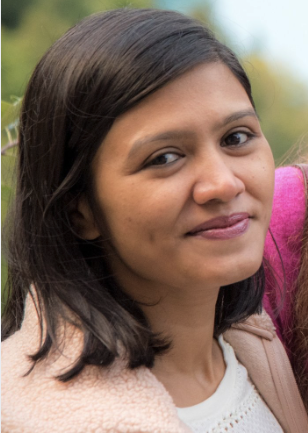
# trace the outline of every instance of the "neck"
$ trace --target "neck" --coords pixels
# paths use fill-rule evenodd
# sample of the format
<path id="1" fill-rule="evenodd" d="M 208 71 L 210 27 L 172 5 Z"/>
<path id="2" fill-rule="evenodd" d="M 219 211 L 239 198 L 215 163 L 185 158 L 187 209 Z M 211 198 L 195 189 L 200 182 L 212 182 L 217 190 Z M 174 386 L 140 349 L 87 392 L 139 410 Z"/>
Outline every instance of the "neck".
<path id="1" fill-rule="evenodd" d="M 132 298 L 139 302 L 154 332 L 160 334 L 171 341 L 171 347 L 169 351 L 156 358 L 153 370 L 154 375 L 160 380 L 170 394 L 177 406 L 182 407 L 191 406 L 199 403 L 213 394 L 224 376 L 225 368 L 223 356 L 220 348 L 213 336 L 214 332 L 215 307 L 219 291 L 219 286 L 206 284 L 202 281 L 197 282 L 193 285 L 183 280 L 162 285 L 160 278 L 149 280 L 136 275 L 118 264 L 114 264 L 114 269 L 120 284 Z"/>
<path id="2" fill-rule="evenodd" d="M 214 331 L 215 306 L 217 299 L 219 288 L 208 289 L 204 287 L 197 289 L 192 288 L 188 290 L 174 289 L 167 291 L 160 297 L 160 301 L 151 306 L 142 307 L 151 325 L 152 330 L 172 340 L 170 351 L 156 358 L 153 372 L 164 385 L 171 395 L 175 403 L 179 407 L 190 406 L 199 403 L 213 394 L 222 379 L 225 369 L 223 357 L 219 346 L 213 337 Z M 158 293 L 157 290 L 151 293 Z"/>

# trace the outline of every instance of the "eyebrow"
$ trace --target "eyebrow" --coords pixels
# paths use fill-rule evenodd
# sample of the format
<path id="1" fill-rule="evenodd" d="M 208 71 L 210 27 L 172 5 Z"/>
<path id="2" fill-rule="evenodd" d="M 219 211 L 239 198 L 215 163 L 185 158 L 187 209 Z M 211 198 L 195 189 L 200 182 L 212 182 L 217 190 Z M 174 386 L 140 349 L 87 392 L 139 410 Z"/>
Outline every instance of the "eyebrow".
<path id="1" fill-rule="evenodd" d="M 133 156 L 142 147 L 146 144 L 153 142 L 160 141 L 174 140 L 185 139 L 190 138 L 196 134 L 192 131 L 178 130 L 170 130 L 154 135 L 150 136 L 146 136 L 140 139 L 136 140 L 133 144 L 131 149 L 128 155 L 129 158 Z M 239 111 L 228 116 L 218 123 L 217 127 L 222 128 L 233 122 L 241 119 L 245 117 L 253 117 L 259 120 L 258 116 L 254 109 L 248 109 L 246 110 Z"/>
<path id="2" fill-rule="evenodd" d="M 218 125 L 222 127 L 228 125 L 228 124 L 245 117 L 253 117 L 259 120 L 259 118 L 255 110 L 253 109 L 249 109 L 247 110 L 243 110 L 232 114 L 224 119 L 223 120 L 223 121 Z"/>

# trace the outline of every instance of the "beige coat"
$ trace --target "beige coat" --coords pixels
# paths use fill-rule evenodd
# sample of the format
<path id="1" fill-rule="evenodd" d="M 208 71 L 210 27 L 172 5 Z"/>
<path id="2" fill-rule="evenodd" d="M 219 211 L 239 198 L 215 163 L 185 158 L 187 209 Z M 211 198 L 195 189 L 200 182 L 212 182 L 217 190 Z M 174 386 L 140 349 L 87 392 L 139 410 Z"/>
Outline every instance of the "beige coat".
<path id="1" fill-rule="evenodd" d="M 143 367 L 135 370 L 127 370 L 122 362 L 118 361 L 108 370 L 93 366 L 87 366 L 77 378 L 68 383 L 61 383 L 53 378 L 70 365 L 81 347 L 80 332 L 67 327 L 63 341 L 70 341 L 69 345 L 62 344 L 61 352 L 54 353 L 45 361 L 39 363 L 30 374 L 24 376 L 31 364 L 27 356 L 35 351 L 39 340 L 38 323 L 33 304 L 29 297 L 27 302 L 25 316 L 21 330 L 17 332 L 2 344 L 2 433 L 9 433 L 139 433 L 143 432 L 160 433 L 187 433 L 191 431 L 179 420 L 175 406 L 170 396 L 162 385 L 148 369 Z M 244 324 L 237 325 L 224 334 L 224 338 L 232 345 L 239 360 L 247 369 L 251 378 L 262 396 L 280 423 L 286 433 L 308 433 L 308 419 L 301 400 L 287 356 L 268 316 L 264 313 L 260 316 L 253 316 Z"/>

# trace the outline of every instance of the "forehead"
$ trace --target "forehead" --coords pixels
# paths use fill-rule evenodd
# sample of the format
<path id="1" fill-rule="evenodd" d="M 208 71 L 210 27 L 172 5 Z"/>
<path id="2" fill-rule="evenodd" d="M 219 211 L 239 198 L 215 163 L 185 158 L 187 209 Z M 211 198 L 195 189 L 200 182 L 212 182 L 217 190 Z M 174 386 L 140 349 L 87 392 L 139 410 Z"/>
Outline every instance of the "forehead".
<path id="1" fill-rule="evenodd" d="M 149 135 L 162 133 L 171 129 L 194 130 L 197 134 L 201 128 L 209 130 L 217 127 L 222 120 L 236 112 L 252 109 L 252 105 L 246 92 L 242 85 L 229 69 L 221 63 L 200 64 L 169 83 L 144 99 L 136 106 L 117 118 L 108 134 L 98 153 L 107 151 L 112 146 L 114 153 L 119 146 L 120 155 L 135 142 Z"/>

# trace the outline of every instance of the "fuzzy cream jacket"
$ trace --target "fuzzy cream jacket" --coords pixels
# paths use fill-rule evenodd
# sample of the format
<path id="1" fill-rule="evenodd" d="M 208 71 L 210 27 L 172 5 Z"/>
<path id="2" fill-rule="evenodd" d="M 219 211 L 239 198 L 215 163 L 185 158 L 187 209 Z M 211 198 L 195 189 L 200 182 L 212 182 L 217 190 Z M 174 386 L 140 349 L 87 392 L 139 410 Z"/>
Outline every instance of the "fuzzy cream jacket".
<path id="1" fill-rule="evenodd" d="M 133 433 L 187 433 L 191 431 L 178 418 L 176 408 L 170 395 L 147 367 L 129 371 L 122 362 L 118 360 L 109 370 L 94 366 L 87 366 L 78 377 L 67 383 L 58 382 L 54 377 L 68 367 L 80 350 L 81 340 L 79 331 L 66 327 L 60 352 L 54 353 L 45 361 L 39 363 L 28 376 L 24 376 L 31 365 L 27 355 L 33 353 L 39 342 L 38 321 L 32 299 L 28 297 L 26 305 L 25 316 L 21 329 L 2 344 L 2 433 Z M 287 356 L 279 339 L 276 335 L 271 319 L 264 313 L 260 316 L 253 316 L 245 323 L 235 326 L 224 334 L 224 338 L 232 345 L 239 360 L 247 369 L 251 378 L 265 401 L 287 433 L 308 433 L 308 421 Z"/>

